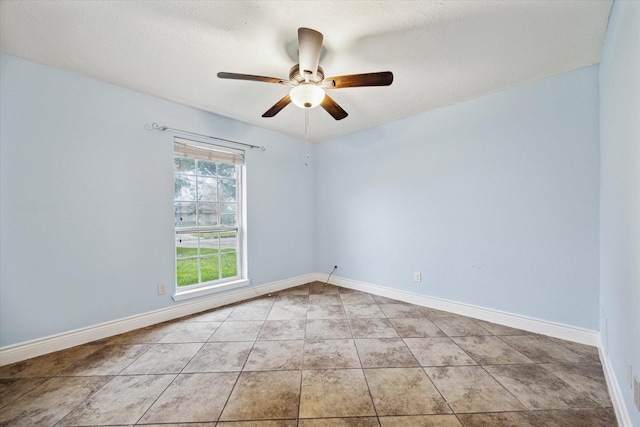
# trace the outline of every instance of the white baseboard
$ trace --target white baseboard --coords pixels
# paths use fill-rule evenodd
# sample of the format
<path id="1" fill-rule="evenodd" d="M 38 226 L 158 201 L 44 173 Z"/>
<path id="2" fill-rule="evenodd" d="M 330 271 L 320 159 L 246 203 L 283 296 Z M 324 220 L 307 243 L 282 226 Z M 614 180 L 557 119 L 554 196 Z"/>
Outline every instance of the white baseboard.
<path id="1" fill-rule="evenodd" d="M 137 329 L 186 316 L 263 295 L 300 285 L 320 279 L 321 275 L 313 273 L 259 286 L 242 289 L 236 291 L 191 302 L 178 304 L 165 308 L 95 325 L 37 339 L 0 348 L 0 366 L 6 365 L 56 351 L 87 343 Z"/>
<path id="2" fill-rule="evenodd" d="M 631 421 L 623 396 L 622 391 L 617 380 L 607 354 L 606 353 L 602 342 L 599 338 L 598 348 L 604 374 L 609 392 L 615 412 L 619 426 L 622 427 L 633 427 Z"/>
<path id="3" fill-rule="evenodd" d="M 588 345 L 597 346 L 599 341 L 599 332 L 519 315 L 481 307 L 394 289 L 338 277 L 332 277 L 329 283 L 343 287 L 358 290 L 422 306 L 441 310 L 511 327 L 570 341 Z"/>

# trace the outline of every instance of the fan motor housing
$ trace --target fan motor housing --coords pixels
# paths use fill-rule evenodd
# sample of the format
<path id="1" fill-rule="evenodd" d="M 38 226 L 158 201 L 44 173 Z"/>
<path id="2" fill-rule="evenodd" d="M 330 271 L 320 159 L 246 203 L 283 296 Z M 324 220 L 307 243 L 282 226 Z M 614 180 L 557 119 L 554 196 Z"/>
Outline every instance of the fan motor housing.
<path id="1" fill-rule="evenodd" d="M 290 70 L 289 75 L 289 79 L 294 86 L 298 85 L 305 82 L 304 76 L 300 73 L 300 69 L 299 64 L 295 64 Z M 313 76 L 310 76 L 309 82 L 319 84 L 324 80 L 324 71 L 319 65 L 314 79 Z"/>

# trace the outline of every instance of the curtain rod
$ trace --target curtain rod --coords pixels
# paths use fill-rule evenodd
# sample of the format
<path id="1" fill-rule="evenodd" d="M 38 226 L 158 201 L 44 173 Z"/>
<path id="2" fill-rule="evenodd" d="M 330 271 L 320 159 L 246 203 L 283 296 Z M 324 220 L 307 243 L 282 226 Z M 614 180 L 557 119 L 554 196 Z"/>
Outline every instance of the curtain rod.
<path id="1" fill-rule="evenodd" d="M 249 144 L 226 139 L 208 135 L 201 134 L 197 133 L 159 125 L 156 123 L 151 124 L 151 130 L 155 130 L 168 131 L 175 133 L 183 134 L 201 137 L 230 143 L 237 144 L 248 147 L 252 149 L 260 149 L 265 152 L 266 148 L 263 146 L 258 146 Z"/>

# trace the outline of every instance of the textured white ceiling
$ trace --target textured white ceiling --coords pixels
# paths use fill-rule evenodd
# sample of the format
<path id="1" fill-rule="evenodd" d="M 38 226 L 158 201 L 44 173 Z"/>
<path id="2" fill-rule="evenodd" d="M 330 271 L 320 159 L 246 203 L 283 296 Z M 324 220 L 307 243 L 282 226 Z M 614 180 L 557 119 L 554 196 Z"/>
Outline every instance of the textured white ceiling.
<path id="1" fill-rule="evenodd" d="M 572 1 L 242 1 L 53 1 L 1 0 L 0 5 L 0 48 L 3 52 L 290 135 L 305 138 L 305 112 L 291 104 L 272 119 L 260 116 L 287 92 L 287 87 L 275 84 L 217 79 L 216 72 L 223 71 L 287 78 L 290 67 L 297 62 L 297 27 L 309 27 L 324 33 L 324 50 L 320 63 L 327 76 L 392 70 L 395 80 L 390 87 L 352 88 L 330 91 L 331 96 L 350 114 L 345 120 L 335 121 L 321 107 L 309 111 L 308 139 L 317 142 L 348 134 L 496 91 L 599 62 L 612 0 Z M 180 127 L 180 122 L 166 125 Z"/>

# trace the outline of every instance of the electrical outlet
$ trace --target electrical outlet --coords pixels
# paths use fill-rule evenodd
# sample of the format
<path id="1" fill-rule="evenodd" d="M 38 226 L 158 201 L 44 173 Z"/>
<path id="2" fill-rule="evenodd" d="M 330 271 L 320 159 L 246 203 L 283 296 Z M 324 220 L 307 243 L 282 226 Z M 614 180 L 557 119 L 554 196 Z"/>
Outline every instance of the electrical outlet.
<path id="1" fill-rule="evenodd" d="M 166 284 L 162 283 L 159 284 L 157 289 L 158 295 L 165 295 L 167 292 L 166 288 Z"/>
<path id="2" fill-rule="evenodd" d="M 414 272 L 414 274 L 413 278 L 414 282 L 421 282 L 421 273 L 419 272 Z"/>

